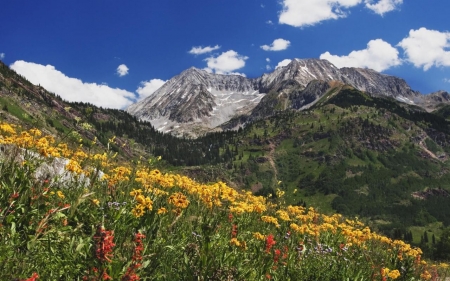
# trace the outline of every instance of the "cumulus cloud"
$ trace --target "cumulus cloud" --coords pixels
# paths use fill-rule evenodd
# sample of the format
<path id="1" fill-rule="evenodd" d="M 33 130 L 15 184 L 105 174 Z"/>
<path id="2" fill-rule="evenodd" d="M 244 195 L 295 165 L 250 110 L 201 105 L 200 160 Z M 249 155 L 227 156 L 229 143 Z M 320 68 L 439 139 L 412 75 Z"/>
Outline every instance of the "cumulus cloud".
<path id="1" fill-rule="evenodd" d="M 0 53 L 0 60 L 1 60 L 5 58 L 5 53 Z"/>
<path id="2" fill-rule="evenodd" d="M 211 52 L 220 48 L 220 47 L 221 46 L 217 45 L 212 47 L 211 46 L 203 47 L 200 46 L 196 47 L 192 47 L 192 48 L 188 53 L 196 55 L 203 54 Z"/>
<path id="3" fill-rule="evenodd" d="M 260 46 L 263 50 L 268 51 L 279 51 L 286 50 L 290 45 L 290 41 L 280 38 L 279 39 L 275 39 L 271 45 L 264 45 Z"/>
<path id="4" fill-rule="evenodd" d="M 353 51 L 348 55 L 341 56 L 333 55 L 328 52 L 326 52 L 320 55 L 320 59 L 325 59 L 329 61 L 339 68 L 344 67 L 353 67 L 370 68 L 378 71 L 382 71 L 394 66 L 400 65 L 402 63 L 399 57 L 399 53 L 397 49 L 381 39 L 370 40 L 366 49 Z"/>
<path id="5" fill-rule="evenodd" d="M 293 60 L 289 59 L 285 59 L 281 61 L 280 61 L 275 68 L 276 69 L 280 67 L 286 66 Z"/>
<path id="6" fill-rule="evenodd" d="M 141 85 L 136 91 L 138 94 L 139 95 L 138 100 L 141 100 L 147 97 L 152 94 L 163 85 L 164 85 L 166 81 L 159 79 L 152 79 L 148 81 L 143 81 L 142 80 Z"/>
<path id="7" fill-rule="evenodd" d="M 442 32 L 434 30 L 429 30 L 423 27 L 417 30 L 410 30 L 409 36 L 404 39 L 397 45 L 403 48 L 407 59 L 410 62 L 416 67 L 420 68 L 422 66 L 425 71 L 434 66 L 450 66 L 450 50 L 447 49 L 450 47 L 450 32 Z"/>
<path id="8" fill-rule="evenodd" d="M 117 67 L 117 74 L 121 77 L 122 77 L 128 74 L 129 68 L 124 64 L 122 64 Z"/>
<path id="9" fill-rule="evenodd" d="M 273 22 L 270 20 L 269 20 L 265 22 L 268 23 L 266 24 L 273 25 Z"/>
<path id="10" fill-rule="evenodd" d="M 347 16 L 346 9 L 353 7 L 361 3 L 364 0 L 287 0 L 282 1 L 283 8 L 279 17 L 279 23 L 290 25 L 296 27 L 301 27 L 314 25 L 322 21 L 342 18 Z"/>
<path id="11" fill-rule="evenodd" d="M 366 7 L 371 10 L 380 15 L 384 15 L 383 14 L 397 9 L 403 2 L 403 0 L 379 0 L 377 3 L 373 4 L 374 0 L 365 0 Z"/>
<path id="12" fill-rule="evenodd" d="M 219 74 L 231 74 L 244 75 L 241 73 L 233 72 L 236 70 L 245 67 L 245 62 L 249 57 L 240 55 L 233 50 L 229 50 L 217 56 L 212 56 L 204 60 L 207 62 L 207 67 L 205 70 Z"/>
<path id="13" fill-rule="evenodd" d="M 39 84 L 48 90 L 62 97 L 63 99 L 74 102 L 87 102 L 99 106 L 110 108 L 124 108 L 132 103 L 132 99 L 136 96 L 132 93 L 122 89 L 107 87 L 109 86 L 93 83 L 87 83 L 75 78 L 68 77 L 51 65 L 42 65 L 20 60 L 15 62 L 10 66 L 13 70 L 27 78 L 31 82 L 35 84 Z"/>

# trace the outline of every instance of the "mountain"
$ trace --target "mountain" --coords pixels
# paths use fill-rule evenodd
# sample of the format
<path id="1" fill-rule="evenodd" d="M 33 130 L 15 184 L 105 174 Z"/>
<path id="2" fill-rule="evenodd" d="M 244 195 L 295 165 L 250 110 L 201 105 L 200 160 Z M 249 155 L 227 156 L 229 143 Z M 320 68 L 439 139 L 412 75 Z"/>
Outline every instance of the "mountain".
<path id="1" fill-rule="evenodd" d="M 257 78 L 248 78 L 237 75 L 225 75 L 209 73 L 203 70 L 191 68 L 172 78 L 150 96 L 128 107 L 127 111 L 138 118 L 152 123 L 158 130 L 178 135 L 183 135 L 196 137 L 219 126 L 223 129 L 235 129 L 240 127 L 246 122 L 273 115 L 277 110 L 296 109 L 304 109 L 309 107 L 319 100 L 328 90 L 340 86 L 347 85 L 371 95 L 392 98 L 402 102 L 432 110 L 436 108 L 437 104 L 450 102 L 448 98 L 440 92 L 426 96 L 412 89 L 403 79 L 383 74 L 370 69 L 354 68 L 338 68 L 326 60 L 314 59 L 294 59 L 286 66 L 277 68 L 273 72 L 265 74 Z"/>
<path id="2" fill-rule="evenodd" d="M 196 135 L 196 130 L 202 133 L 207 129 L 213 128 L 223 123 L 236 115 L 246 114 L 257 105 L 263 96 L 259 91 L 255 80 L 236 75 L 226 75 L 214 74 L 194 68 L 189 68 L 167 82 L 153 94 L 143 100 L 128 107 L 127 111 L 140 119 L 149 121 L 159 130 L 165 132 L 173 132 L 178 135 Z"/>

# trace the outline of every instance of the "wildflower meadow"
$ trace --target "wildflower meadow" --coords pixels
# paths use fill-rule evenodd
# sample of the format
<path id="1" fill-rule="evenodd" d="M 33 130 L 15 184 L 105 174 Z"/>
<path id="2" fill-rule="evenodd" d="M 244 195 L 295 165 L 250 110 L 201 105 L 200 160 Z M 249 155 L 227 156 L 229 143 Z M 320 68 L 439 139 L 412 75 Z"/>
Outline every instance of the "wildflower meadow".
<path id="1" fill-rule="evenodd" d="M 422 251 L 398 240 L 393 240 L 373 232 L 357 219 L 345 218 L 338 214 L 330 215 L 319 214 L 316 209 L 284 205 L 284 192 L 277 189 L 277 199 L 255 196 L 249 191 L 233 189 L 222 182 L 201 183 L 182 175 L 157 170 L 158 158 L 142 159 L 127 162 L 119 160 L 116 153 L 97 147 L 93 139 L 91 148 L 85 149 L 80 145 L 63 143 L 37 129 L 25 130 L 7 123 L 0 123 L 0 280 L 251 280 L 444 280 L 448 264 L 429 264 L 421 258 Z"/>

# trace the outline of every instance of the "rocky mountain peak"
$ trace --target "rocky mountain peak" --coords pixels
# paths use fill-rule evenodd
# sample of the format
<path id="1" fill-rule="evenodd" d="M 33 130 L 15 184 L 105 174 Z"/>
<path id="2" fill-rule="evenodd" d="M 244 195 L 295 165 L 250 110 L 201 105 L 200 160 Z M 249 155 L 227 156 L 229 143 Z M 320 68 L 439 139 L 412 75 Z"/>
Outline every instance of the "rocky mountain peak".
<path id="1" fill-rule="evenodd" d="M 198 134 L 192 132 L 192 128 L 196 127 L 200 133 L 219 125 L 238 114 L 247 114 L 257 105 L 263 95 L 259 92 L 255 81 L 239 75 L 226 75 L 210 73 L 206 71 L 191 67 L 171 79 L 151 95 L 143 100 L 128 107 L 127 111 L 141 119 L 149 121 L 158 129 L 165 132 L 171 132 L 180 135 L 196 136 Z"/>
<path id="2" fill-rule="evenodd" d="M 277 69 L 273 72 L 262 76 L 260 82 L 261 91 L 270 91 L 268 90 L 279 88 L 283 81 L 290 80 L 294 80 L 304 87 L 310 82 L 314 80 L 330 81 L 335 80 L 342 81 L 342 76 L 340 73 L 338 68 L 326 60 L 316 59 L 294 59 L 287 65 Z"/>

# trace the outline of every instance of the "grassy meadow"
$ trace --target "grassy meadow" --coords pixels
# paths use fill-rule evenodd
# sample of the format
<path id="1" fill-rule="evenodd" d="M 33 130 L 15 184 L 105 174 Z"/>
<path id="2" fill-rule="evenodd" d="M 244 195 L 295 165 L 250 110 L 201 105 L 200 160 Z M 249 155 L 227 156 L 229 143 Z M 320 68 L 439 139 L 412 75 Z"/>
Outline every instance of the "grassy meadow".
<path id="1" fill-rule="evenodd" d="M 89 149 L 84 149 L 81 138 L 78 145 L 63 143 L 37 129 L 26 130 L 6 123 L 0 123 L 0 280 L 248 280 L 442 280 L 448 272 L 447 263 L 431 264 L 421 258 L 421 250 L 399 240 L 393 240 L 373 232 L 356 218 L 347 218 L 338 214 L 326 215 L 311 208 L 286 204 L 287 193 L 278 188 L 275 198 L 256 196 L 249 191 L 235 190 L 222 182 L 202 183 L 181 175 L 163 172 L 158 169 L 159 157 L 125 162 L 118 160 L 117 152 L 96 150 L 95 139 Z M 108 141 L 112 146 L 116 140 L 112 138 Z"/>

